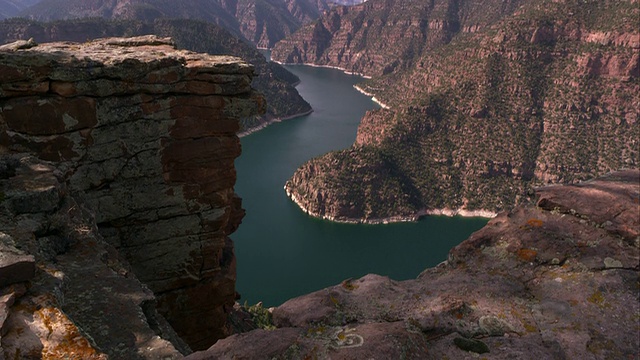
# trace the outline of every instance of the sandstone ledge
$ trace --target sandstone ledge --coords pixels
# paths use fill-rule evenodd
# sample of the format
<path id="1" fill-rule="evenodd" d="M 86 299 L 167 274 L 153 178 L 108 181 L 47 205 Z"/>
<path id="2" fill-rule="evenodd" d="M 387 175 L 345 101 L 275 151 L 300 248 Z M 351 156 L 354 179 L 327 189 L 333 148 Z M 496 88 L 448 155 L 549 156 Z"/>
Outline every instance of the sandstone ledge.
<path id="1" fill-rule="evenodd" d="M 66 42 L 24 45 L 21 41 L 0 47 L 0 96 L 10 96 L 14 94 L 56 94 L 64 97 L 79 96 L 107 96 L 140 93 L 176 93 L 208 95 L 233 95 L 249 92 L 253 67 L 234 57 L 208 55 L 182 50 L 176 50 L 171 39 L 149 35 L 133 38 L 113 38 L 101 39 L 82 44 Z M 24 66 L 30 64 L 30 69 Z"/>
<path id="2" fill-rule="evenodd" d="M 333 359 L 399 358 L 420 359 L 476 359 L 479 353 L 490 351 L 485 356 L 492 359 L 611 359 L 637 358 L 640 343 L 637 335 L 639 306 L 637 288 L 640 254 L 640 170 L 625 170 L 588 182 L 572 186 L 554 186 L 536 189 L 536 204 L 523 205 L 510 212 L 501 213 L 484 227 L 451 251 L 448 260 L 434 268 L 425 270 L 417 279 L 400 282 L 376 275 L 369 275 L 290 300 L 272 311 L 276 331 L 257 330 L 224 339 L 206 351 L 190 355 L 194 359 L 245 358 L 256 357 L 286 359 L 306 358 Z"/>

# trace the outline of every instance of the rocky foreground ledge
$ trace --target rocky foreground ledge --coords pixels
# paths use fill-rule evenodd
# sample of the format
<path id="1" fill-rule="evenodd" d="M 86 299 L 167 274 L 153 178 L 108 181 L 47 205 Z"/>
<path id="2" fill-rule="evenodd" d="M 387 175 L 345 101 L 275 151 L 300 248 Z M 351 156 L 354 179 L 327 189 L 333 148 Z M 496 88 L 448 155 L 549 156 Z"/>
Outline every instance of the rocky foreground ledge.
<path id="1" fill-rule="evenodd" d="M 264 99 L 250 87 L 254 68 L 237 58 L 176 50 L 171 39 L 146 36 L 131 38 L 109 38 L 83 43 L 67 42 L 36 44 L 31 40 L 0 46 L 0 291 L 0 327 L 5 358 L 71 358 L 154 359 L 180 357 L 194 349 L 205 349 L 230 332 L 226 318 L 235 301 L 235 256 L 229 234 L 236 230 L 244 214 L 233 188 L 236 177 L 233 160 L 240 154 L 239 119 L 264 111 Z"/>
<path id="2" fill-rule="evenodd" d="M 537 189 L 535 203 L 499 215 L 450 252 L 448 260 L 434 268 L 425 270 L 417 279 L 399 282 L 378 275 L 369 275 L 291 300 L 271 311 L 275 330 L 256 330 L 221 340 L 208 350 L 190 355 L 189 359 L 475 359 L 637 359 L 639 354 L 640 306 L 638 289 L 640 233 L 640 170 L 619 171 L 575 186 L 551 186 Z"/>

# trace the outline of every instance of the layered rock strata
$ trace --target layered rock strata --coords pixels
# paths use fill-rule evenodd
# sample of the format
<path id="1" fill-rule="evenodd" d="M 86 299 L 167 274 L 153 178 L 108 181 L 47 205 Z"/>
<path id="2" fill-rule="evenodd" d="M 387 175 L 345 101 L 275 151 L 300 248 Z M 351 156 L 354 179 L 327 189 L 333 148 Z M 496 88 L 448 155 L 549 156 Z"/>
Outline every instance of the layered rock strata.
<path id="1" fill-rule="evenodd" d="M 458 33 L 471 33 L 486 27 L 496 20 L 515 11 L 524 1 L 518 0 L 505 2 L 500 0 L 440 0 L 432 1 L 410 0 L 372 0 L 353 6 L 338 6 L 325 13 L 319 19 L 304 26 L 290 36 L 277 43 L 273 48 L 272 59 L 284 63 L 302 63 L 338 67 L 349 72 L 373 76 L 388 74 L 411 66 L 425 53 L 450 42 Z"/>
<path id="2" fill-rule="evenodd" d="M 156 300 L 152 292 L 136 278 L 126 260 L 122 259 L 117 250 L 103 239 L 96 226 L 94 217 L 78 198 L 71 195 L 66 178 L 69 168 L 39 159 L 27 154 L 1 154 L 0 162 L 0 359 L 176 359 L 190 351 L 155 308 Z"/>
<path id="3" fill-rule="evenodd" d="M 132 20 L 107 20 L 99 18 L 81 19 L 48 23 L 42 23 L 17 18 L 0 21 L 0 42 L 13 42 L 19 40 L 32 38 L 37 42 L 73 41 L 80 42 L 103 37 L 117 37 L 153 34 L 163 37 L 171 37 L 178 48 L 198 52 L 213 54 L 234 55 L 255 66 L 256 75 L 252 79 L 252 86 L 263 94 L 268 105 L 264 114 L 250 116 L 241 120 L 240 130 L 243 135 L 260 129 L 272 122 L 299 116 L 311 112 L 312 108 L 299 94 L 295 88 L 299 81 L 297 77 L 276 63 L 268 62 L 260 52 L 247 43 L 217 25 L 200 21 L 181 19 L 158 19 L 148 23 Z"/>
<path id="4" fill-rule="evenodd" d="M 208 350 L 190 355 L 189 359 L 250 358 L 389 359 L 475 359 L 481 357 L 496 359 L 630 359 L 639 357 L 638 286 L 640 251 L 640 170 L 626 170 L 573 186 L 551 186 L 536 189 L 531 203 L 500 214 L 468 239 L 450 251 L 447 261 L 422 273 L 415 280 L 399 281 L 371 274 L 288 301 L 272 311 L 274 330 L 257 330 L 223 339 Z"/>
<path id="5" fill-rule="evenodd" d="M 235 173 L 233 161 L 241 153 L 237 133 L 240 119 L 263 111 L 263 99 L 250 86 L 254 68 L 237 58 L 199 54 L 175 49 L 170 39 L 144 36 L 135 38 L 110 38 L 84 43 L 53 43 L 37 45 L 31 42 L 20 42 L 0 47 L 0 142 L 9 151 L 31 152 L 43 160 L 56 162 L 66 169 L 64 180 L 69 191 L 77 196 L 93 212 L 101 235 L 130 263 L 134 274 L 156 294 L 159 310 L 188 344 L 195 349 L 206 347 L 225 335 L 226 308 L 233 306 L 235 295 L 235 260 L 232 242 L 227 236 L 236 229 L 243 216 L 239 198 L 234 193 Z"/>
<path id="6" fill-rule="evenodd" d="M 490 8 L 485 18 L 497 18 L 472 32 L 453 32 L 450 41 L 415 55 L 408 66 L 368 80 L 357 86 L 389 107 L 369 112 L 362 118 L 355 143 L 347 150 L 332 152 L 303 164 L 286 184 L 286 190 L 305 211 L 316 216 L 343 221 L 370 222 L 414 219 L 426 213 L 452 213 L 491 214 L 506 210 L 524 200 L 532 187 L 553 183 L 574 183 L 623 168 L 634 168 L 640 164 L 640 101 L 637 95 L 640 91 L 640 35 L 636 26 L 640 10 L 635 1 L 593 2 L 536 0 L 528 2 L 510 13 Z M 366 43 L 365 50 L 379 55 L 380 64 L 388 64 L 387 48 L 377 44 L 396 44 L 393 31 L 409 36 L 404 22 L 391 23 L 390 19 L 410 19 L 412 12 L 396 8 L 389 16 L 384 37 Z M 463 13 L 480 2 L 459 1 Z M 360 6 L 383 6 L 381 1 L 373 0 Z M 305 40 L 291 39 L 301 48 Z M 369 16 L 368 10 L 361 10 L 362 16 Z M 453 1 L 435 1 L 441 5 Z"/>

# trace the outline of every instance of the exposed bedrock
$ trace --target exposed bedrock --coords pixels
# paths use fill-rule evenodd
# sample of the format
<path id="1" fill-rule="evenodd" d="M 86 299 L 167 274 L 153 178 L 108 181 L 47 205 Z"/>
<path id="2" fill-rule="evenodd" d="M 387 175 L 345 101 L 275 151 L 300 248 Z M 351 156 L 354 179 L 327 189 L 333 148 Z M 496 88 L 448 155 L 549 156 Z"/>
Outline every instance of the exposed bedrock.
<path id="1" fill-rule="evenodd" d="M 130 39 L 113 38 L 84 43 L 53 43 L 37 45 L 25 41 L 0 47 L 0 140 L 5 150 L 34 153 L 43 160 L 55 162 L 63 169 L 68 190 L 76 196 L 94 213 L 101 235 L 122 254 L 131 265 L 135 275 L 156 294 L 160 311 L 180 335 L 194 349 L 206 348 L 226 334 L 226 309 L 233 305 L 235 297 L 235 260 L 232 242 L 227 236 L 236 229 L 243 216 L 240 200 L 233 191 L 236 176 L 233 161 L 241 153 L 238 136 L 239 119 L 265 111 L 263 98 L 250 87 L 254 69 L 237 58 L 176 51 L 170 39 L 145 36 Z"/>

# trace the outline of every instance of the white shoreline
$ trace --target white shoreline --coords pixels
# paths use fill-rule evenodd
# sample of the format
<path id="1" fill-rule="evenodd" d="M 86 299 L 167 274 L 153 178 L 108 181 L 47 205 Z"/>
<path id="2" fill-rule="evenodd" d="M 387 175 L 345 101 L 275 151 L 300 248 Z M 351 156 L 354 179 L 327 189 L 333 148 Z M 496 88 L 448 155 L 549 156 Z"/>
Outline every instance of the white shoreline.
<path id="1" fill-rule="evenodd" d="M 268 120 L 258 126 L 250 128 L 250 129 L 236 134 L 240 138 L 244 137 L 261 130 L 274 123 L 278 123 L 279 122 L 305 116 L 310 114 L 315 110 L 311 109 L 311 110 L 283 117 L 275 118 Z"/>
<path id="2" fill-rule="evenodd" d="M 381 108 L 386 109 L 391 109 L 391 107 L 379 100 L 374 96 L 374 94 L 366 92 L 366 91 L 361 88 L 356 85 L 358 84 L 352 86 L 358 91 L 366 96 L 372 97 L 371 98 L 371 100 L 379 105 Z"/>
<path id="3" fill-rule="evenodd" d="M 414 222 L 425 216 L 443 216 L 452 217 L 456 216 L 467 217 L 479 217 L 491 219 L 496 217 L 497 213 L 486 210 L 446 209 L 438 209 L 422 210 L 413 215 L 407 216 L 394 216 L 385 218 L 371 219 L 361 219 L 337 218 L 330 216 L 317 214 L 305 208 L 293 193 L 289 192 L 285 184 L 284 189 L 286 194 L 301 210 L 310 216 L 339 223 L 362 224 L 387 224 L 403 222 Z"/>
<path id="4" fill-rule="evenodd" d="M 240 138 L 246 136 L 263 129 L 272 124 L 286 120 L 292 119 L 310 114 L 315 110 L 311 109 L 310 111 L 300 113 L 285 117 L 270 119 L 260 125 L 239 133 L 236 135 Z M 355 75 L 365 78 L 369 79 L 372 78 L 361 74 L 349 72 L 344 69 L 338 67 L 321 65 L 309 64 L 288 64 L 277 62 L 279 61 L 271 60 L 270 61 L 283 65 L 300 66 L 306 66 L 326 68 L 331 68 L 341 70 L 346 74 Z M 356 90 L 366 96 L 371 97 L 371 100 L 377 104 L 384 109 L 390 109 L 392 108 L 379 100 L 372 94 L 368 93 L 356 85 L 352 85 Z M 291 84 L 295 87 L 301 83 L 299 82 L 296 84 Z"/>
<path id="5" fill-rule="evenodd" d="M 354 75 L 367 79 L 371 79 L 371 76 L 368 76 L 362 73 L 351 72 L 346 70 L 346 69 L 340 67 L 327 65 L 322 65 L 307 63 L 287 63 L 281 62 L 271 59 L 271 61 L 284 66 L 308 66 L 322 68 L 328 68 L 340 70 L 349 75 Z"/>

